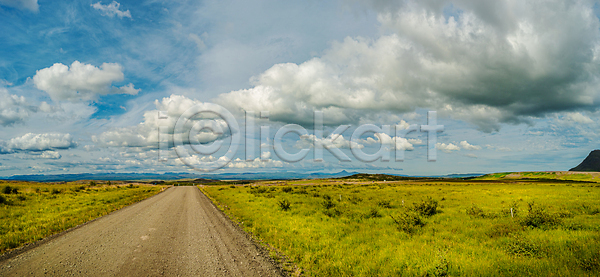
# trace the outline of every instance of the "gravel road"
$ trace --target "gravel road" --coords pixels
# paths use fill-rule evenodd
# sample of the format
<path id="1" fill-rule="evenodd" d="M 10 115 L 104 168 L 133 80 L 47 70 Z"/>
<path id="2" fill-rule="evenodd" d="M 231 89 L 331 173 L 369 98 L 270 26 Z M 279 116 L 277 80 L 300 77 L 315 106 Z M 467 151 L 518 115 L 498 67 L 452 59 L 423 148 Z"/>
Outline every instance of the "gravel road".
<path id="1" fill-rule="evenodd" d="M 108 215 L 74 230 L 59 236 L 21 254 L 0 262 L 0 276 L 246 276 L 281 276 L 280 272 L 274 265 L 244 233 L 232 223 L 195 187 L 172 187 L 157 195 Z"/>

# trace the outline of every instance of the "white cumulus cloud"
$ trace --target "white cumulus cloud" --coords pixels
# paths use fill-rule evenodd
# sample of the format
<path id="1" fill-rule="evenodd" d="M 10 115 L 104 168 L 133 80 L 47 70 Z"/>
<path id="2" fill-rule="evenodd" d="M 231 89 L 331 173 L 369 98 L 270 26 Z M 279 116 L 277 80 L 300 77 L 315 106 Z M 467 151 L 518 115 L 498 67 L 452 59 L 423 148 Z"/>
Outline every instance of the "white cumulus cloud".
<path id="1" fill-rule="evenodd" d="M 447 143 L 437 143 L 436 146 L 436 148 L 446 153 L 450 153 L 454 151 L 460 151 L 460 147 L 454 144 L 450 143 L 446 144 Z"/>
<path id="2" fill-rule="evenodd" d="M 70 67 L 61 63 L 57 63 L 50 67 L 38 70 L 33 78 L 34 83 L 37 88 L 48 93 L 53 100 L 61 100 L 80 101 L 95 100 L 99 95 L 118 94 L 127 94 L 134 95 L 138 93 L 140 89 L 135 89 L 132 84 L 119 87 L 112 86 L 112 82 L 120 82 L 124 80 L 123 69 L 121 65 L 114 63 L 103 63 L 99 68 L 89 64 L 80 63 L 79 61 L 74 61 Z"/>
<path id="3" fill-rule="evenodd" d="M 328 148 L 348 149 L 352 148 L 357 149 L 361 149 L 365 147 L 362 144 L 345 139 L 343 135 L 320 138 L 318 138 L 314 135 L 310 134 L 308 135 L 304 135 L 300 136 L 300 140 L 296 143 L 294 147 L 300 149 L 309 148 L 313 148 L 315 142 L 320 143 L 323 147 Z"/>
<path id="4" fill-rule="evenodd" d="M 29 118 L 30 114 L 34 112 L 34 108 L 28 105 L 25 97 L 11 94 L 4 88 L 0 88 L 0 125 L 5 126 L 10 126 L 15 124 L 22 123 Z"/>
<path id="5" fill-rule="evenodd" d="M 173 146 L 173 134 L 181 135 L 183 144 L 203 144 L 208 143 L 225 138 L 229 135 L 227 123 L 213 114 L 206 114 L 206 117 L 194 118 L 188 120 L 181 130 L 175 130 L 174 128 L 182 115 L 189 109 L 196 106 L 200 110 L 204 110 L 210 108 L 207 103 L 192 99 L 179 95 L 172 95 L 161 100 L 155 100 L 156 110 L 146 111 L 144 114 L 144 119 L 139 125 L 123 128 L 117 128 L 104 132 L 97 136 L 92 136 L 92 140 L 99 146 L 107 147 L 137 147 L 158 148 L 159 144 L 159 138 L 163 141 L 167 141 L 169 146 Z M 161 128 L 161 137 L 159 137 L 159 128 Z"/>
<path id="6" fill-rule="evenodd" d="M 43 151 L 39 156 L 40 158 L 47 159 L 60 159 L 62 157 L 59 152 L 53 151 Z"/>
<path id="7" fill-rule="evenodd" d="M 114 17 L 115 15 L 119 17 L 120 18 L 127 17 L 131 19 L 132 18 L 131 14 L 129 10 L 123 11 L 120 10 L 120 3 L 113 1 L 113 2 L 107 5 L 102 5 L 100 1 L 91 5 L 94 9 L 98 10 L 103 16 Z"/>
<path id="8" fill-rule="evenodd" d="M 590 124 L 595 122 L 590 118 L 589 117 L 578 112 L 569 112 L 571 113 L 566 113 L 565 118 L 566 120 L 571 121 L 577 123 L 586 124 Z"/>
<path id="9" fill-rule="evenodd" d="M 481 150 L 481 147 L 479 146 L 469 144 L 467 141 L 461 141 L 459 144 L 459 145 L 462 149 L 469 150 Z"/>
<path id="10" fill-rule="evenodd" d="M 269 159 L 264 161 L 258 158 L 255 159 L 251 161 L 245 161 L 238 158 L 237 158 L 233 160 L 227 166 L 227 167 L 232 168 L 264 168 L 279 167 L 283 167 L 283 166 L 288 163 L 281 162 L 283 161 Z"/>
<path id="11" fill-rule="evenodd" d="M 355 123 L 371 114 L 381 112 L 404 113 L 420 108 L 437 110 L 440 114 L 467 121 L 487 132 L 498 130 L 502 123 L 518 123 L 526 121 L 531 117 L 547 116 L 556 112 L 594 107 L 599 104 L 600 68 L 600 22 L 594 12 L 594 3 L 587 1 L 548 0 L 539 2 L 504 0 L 486 2 L 466 0 L 454 1 L 408 1 L 393 5 L 383 1 L 374 1 L 383 35 L 375 39 L 356 37 L 333 43 L 323 55 L 299 64 L 289 63 L 277 64 L 254 78 L 252 88 L 222 94 L 216 98 L 217 102 L 239 110 L 270 111 L 270 120 L 301 124 L 311 123 L 313 110 L 324 110 L 325 124 Z"/>
<path id="12" fill-rule="evenodd" d="M 20 137 L 13 138 L 7 141 L 0 141 L 0 153 L 13 153 L 18 152 L 41 151 L 72 148 L 76 146 L 76 144 L 70 134 L 50 133 L 36 134 L 32 133 L 28 133 Z M 51 153 L 46 155 L 52 155 Z"/>

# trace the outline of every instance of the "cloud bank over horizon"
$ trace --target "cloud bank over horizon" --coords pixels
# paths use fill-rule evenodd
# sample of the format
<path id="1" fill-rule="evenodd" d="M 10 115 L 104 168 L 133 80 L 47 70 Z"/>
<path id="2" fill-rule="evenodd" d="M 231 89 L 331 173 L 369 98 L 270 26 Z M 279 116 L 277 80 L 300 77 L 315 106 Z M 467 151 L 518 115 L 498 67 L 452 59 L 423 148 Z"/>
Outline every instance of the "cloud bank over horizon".
<path id="1" fill-rule="evenodd" d="M 332 124 L 355 123 L 365 114 L 378 112 L 382 110 L 397 113 L 411 112 L 418 108 L 434 109 L 445 115 L 472 123 L 484 132 L 498 131 L 502 123 L 522 123 L 533 117 L 544 117 L 551 113 L 578 110 L 596 110 L 598 105 L 598 86 L 600 39 L 600 26 L 590 1 L 547 1 L 546 6 L 518 1 L 499 1 L 494 4 L 478 4 L 468 1 L 407 1 L 400 7 L 383 8 L 377 15 L 383 31 L 392 32 L 375 39 L 358 37 L 336 42 L 321 56 L 299 64 L 287 63 L 275 65 L 252 80 L 255 87 L 222 94 L 216 98 L 218 103 L 243 110 L 270 110 L 272 120 L 302 124 L 310 120 L 313 109 L 324 110 Z"/>

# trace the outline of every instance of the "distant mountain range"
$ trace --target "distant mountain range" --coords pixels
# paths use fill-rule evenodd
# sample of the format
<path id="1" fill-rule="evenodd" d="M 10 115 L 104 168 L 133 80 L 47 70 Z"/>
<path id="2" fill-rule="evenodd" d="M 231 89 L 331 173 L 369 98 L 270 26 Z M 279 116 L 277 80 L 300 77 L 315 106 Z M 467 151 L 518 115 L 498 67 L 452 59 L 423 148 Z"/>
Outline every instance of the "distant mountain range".
<path id="1" fill-rule="evenodd" d="M 570 169 L 569 171 L 590 171 L 599 172 L 600 170 L 600 150 L 594 150 L 589 153 L 589 154 L 579 165 L 575 167 Z"/>
<path id="2" fill-rule="evenodd" d="M 251 173 L 231 173 L 209 174 L 181 173 L 169 172 L 160 174 L 158 173 L 92 173 L 70 174 L 42 175 L 44 174 L 28 175 L 15 175 L 10 177 L 0 178 L 6 180 L 30 181 L 45 182 L 73 181 L 82 180 L 104 180 L 108 181 L 129 180 L 168 180 L 191 179 L 233 180 L 256 180 L 279 179 L 307 179 L 330 178 L 346 177 L 358 173 L 356 172 L 348 172 L 344 170 L 336 173 L 323 173 L 319 172 L 313 173 L 289 172 L 273 172 Z"/>
<path id="3" fill-rule="evenodd" d="M 269 172 L 247 173 L 231 173 L 209 174 L 181 173 L 170 172 L 164 173 L 92 173 L 44 175 L 42 174 L 30 175 L 16 175 L 9 177 L 0 178 L 4 180 L 50 182 L 89 180 L 119 181 L 128 180 L 132 181 L 137 180 L 169 180 L 192 179 L 229 180 L 278 180 L 301 179 L 317 179 L 345 177 L 361 173 L 357 172 L 349 172 L 344 170 L 336 173 L 310 172 Z M 454 174 L 439 176 L 410 176 L 393 174 L 391 175 L 402 177 L 429 177 L 464 178 L 481 176 L 485 174 Z"/>

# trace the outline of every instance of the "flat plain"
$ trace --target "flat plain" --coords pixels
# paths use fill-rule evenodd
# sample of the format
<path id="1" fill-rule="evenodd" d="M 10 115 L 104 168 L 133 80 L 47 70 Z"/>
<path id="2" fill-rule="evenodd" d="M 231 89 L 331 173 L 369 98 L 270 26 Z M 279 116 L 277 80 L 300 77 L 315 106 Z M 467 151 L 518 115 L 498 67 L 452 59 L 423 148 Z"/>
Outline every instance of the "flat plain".
<path id="1" fill-rule="evenodd" d="M 400 178 L 378 175 L 361 175 L 343 179 L 256 182 L 252 184 L 204 186 L 200 187 L 223 211 L 272 251 L 272 256 L 285 260 L 288 272 L 293 275 L 322 276 L 596 276 L 600 274 L 600 184 L 595 182 L 598 174 L 542 173 L 504 173 L 466 180 L 454 179 L 420 179 Z"/>

